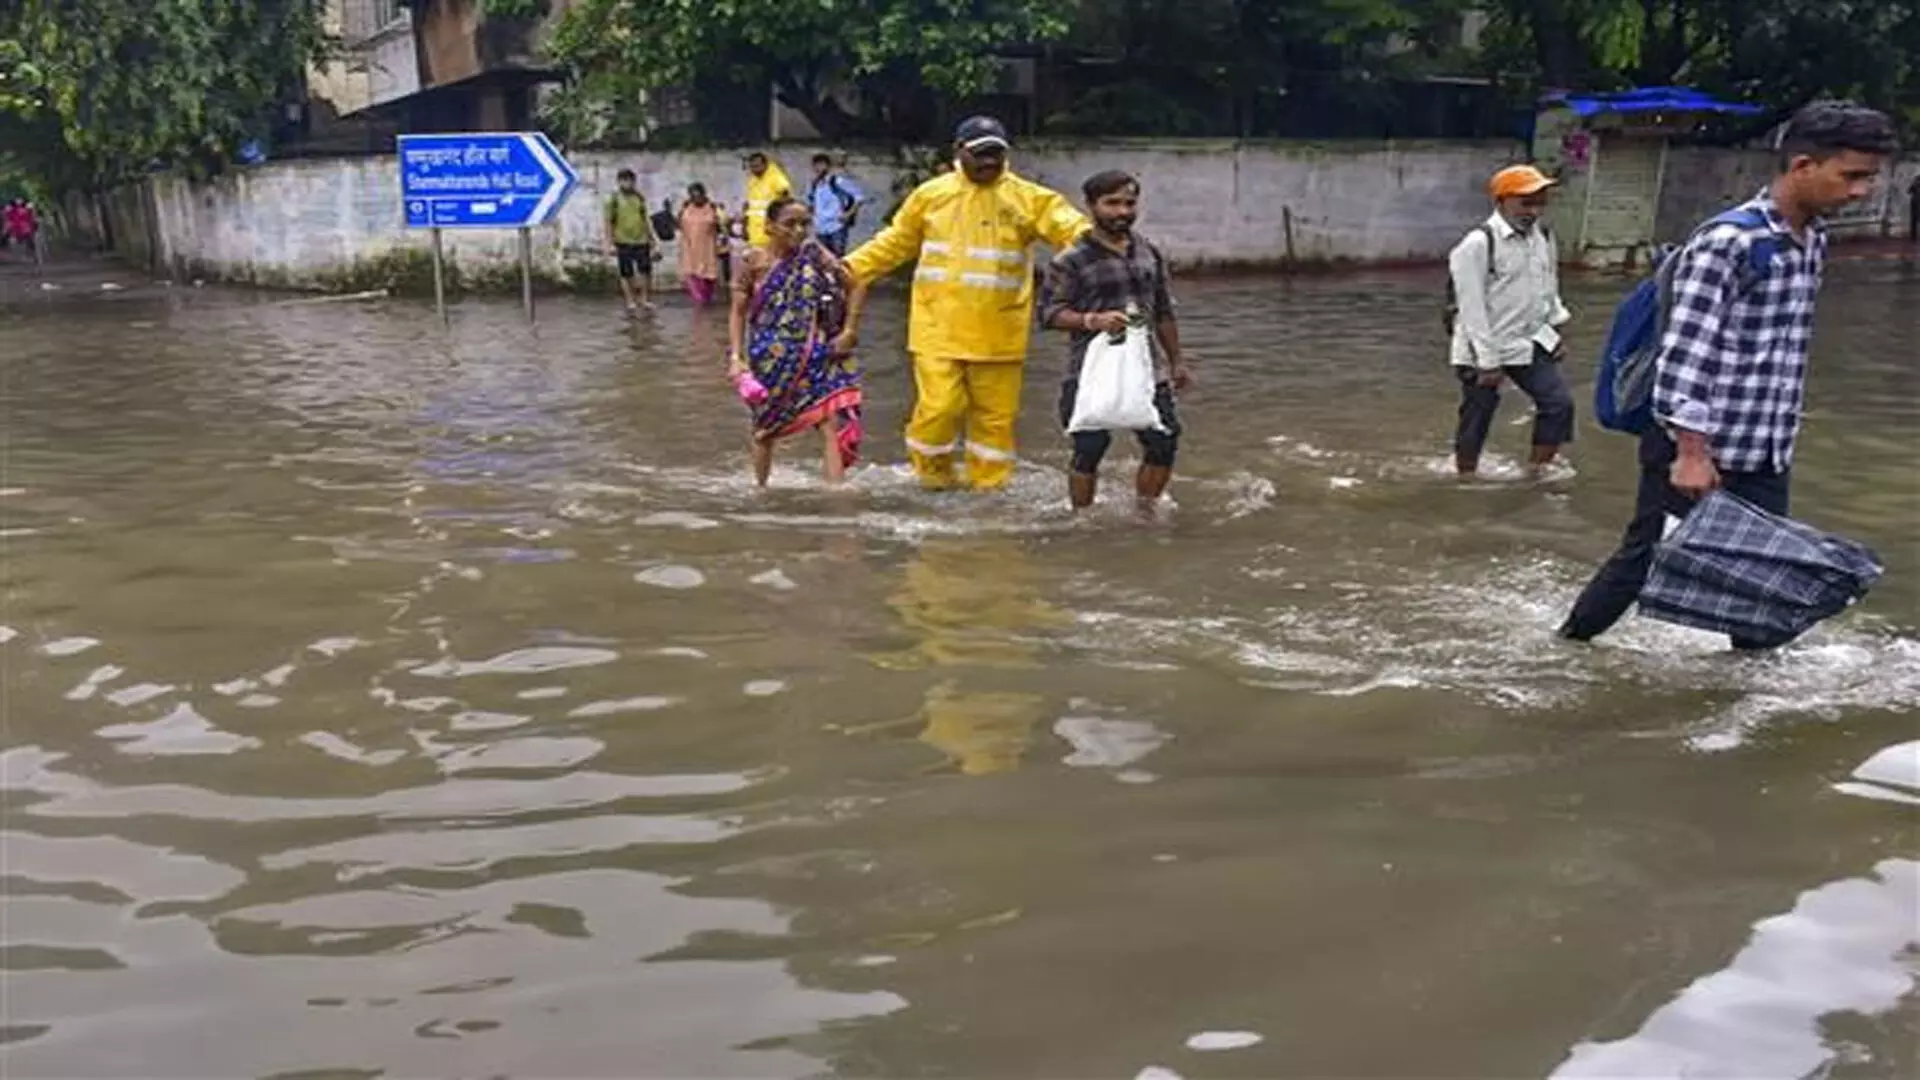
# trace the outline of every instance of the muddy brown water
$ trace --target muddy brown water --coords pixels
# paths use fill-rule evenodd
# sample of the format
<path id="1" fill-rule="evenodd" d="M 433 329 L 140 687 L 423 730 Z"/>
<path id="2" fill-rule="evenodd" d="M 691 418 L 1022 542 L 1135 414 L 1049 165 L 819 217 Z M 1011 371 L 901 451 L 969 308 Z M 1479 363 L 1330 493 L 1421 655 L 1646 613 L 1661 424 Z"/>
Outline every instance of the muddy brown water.
<path id="1" fill-rule="evenodd" d="M 901 304 L 882 300 L 867 344 L 872 459 L 845 494 L 818 489 L 811 446 L 789 455 L 766 495 L 746 483 L 743 418 L 720 375 L 724 320 L 674 304 L 630 326 L 610 301 L 548 300 L 531 330 L 511 302 L 461 304 L 448 331 L 417 303 L 293 304 L 217 290 L 132 291 L 56 302 L 17 287 L 0 313 L 5 725 L 0 761 L 5 922 L 1 1067 L 26 1076 L 1807 1077 L 1915 1076 L 1919 798 L 1899 783 L 1920 700 L 1919 276 L 1884 261 L 1837 266 L 1824 298 L 1795 501 L 1806 519 L 1876 545 L 1889 575 L 1869 601 L 1775 657 L 1735 658 L 1713 638 L 1634 619 L 1595 648 L 1563 646 L 1549 632 L 1626 520 L 1633 448 L 1584 423 L 1570 472 L 1540 486 L 1518 478 L 1525 403 L 1507 403 L 1490 480 L 1463 488 L 1446 476 L 1453 388 L 1441 363 L 1431 275 L 1193 282 L 1182 291 L 1188 342 L 1203 361 L 1168 528 L 1138 528 L 1115 497 L 1087 523 L 1068 520 L 1051 409 L 1058 342 L 1035 353 L 1014 489 L 982 498 L 921 496 L 902 472 Z M 1570 282 L 1580 394 L 1617 281 Z M 1878 753 L 1892 782 L 1853 778 Z"/>

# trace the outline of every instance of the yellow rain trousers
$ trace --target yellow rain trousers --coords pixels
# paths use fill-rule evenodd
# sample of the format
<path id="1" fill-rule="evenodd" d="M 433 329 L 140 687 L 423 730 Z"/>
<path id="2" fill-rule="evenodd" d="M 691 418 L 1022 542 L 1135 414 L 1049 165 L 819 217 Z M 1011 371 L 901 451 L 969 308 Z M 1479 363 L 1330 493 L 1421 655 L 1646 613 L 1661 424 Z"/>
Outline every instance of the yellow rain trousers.
<path id="1" fill-rule="evenodd" d="M 906 435 L 910 458 L 923 485 L 939 490 L 955 484 L 955 460 L 964 448 L 970 484 L 977 489 L 999 489 L 1011 479 L 1016 458 L 1014 433 L 1031 330 L 1034 283 L 1032 246 L 1041 241 L 1060 251 L 1076 240 L 1090 224 L 1062 195 L 1008 172 L 987 186 L 974 183 L 958 168 L 920 186 L 906 199 L 882 232 L 846 259 L 858 280 L 869 283 L 916 259 L 907 347 L 913 356 L 918 399 Z"/>
<path id="2" fill-rule="evenodd" d="M 768 244 L 767 225 L 767 209 L 776 198 L 793 191 L 790 179 L 778 163 L 770 161 L 765 174 L 754 176 L 749 172 L 746 189 L 746 232 L 748 243 L 754 247 L 764 247 Z"/>

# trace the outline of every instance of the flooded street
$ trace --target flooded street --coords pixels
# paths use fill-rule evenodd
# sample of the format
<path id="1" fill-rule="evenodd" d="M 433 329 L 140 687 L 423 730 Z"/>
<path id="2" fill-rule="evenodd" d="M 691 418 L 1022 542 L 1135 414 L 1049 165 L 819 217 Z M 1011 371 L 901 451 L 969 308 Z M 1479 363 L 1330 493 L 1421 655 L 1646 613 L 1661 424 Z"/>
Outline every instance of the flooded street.
<path id="1" fill-rule="evenodd" d="M 55 299 L 15 290 L 0 311 L 4 876 L 4 1070 L 23 1076 L 1114 1077 L 1899 1077 L 1916 1075 L 1920 793 L 1853 779 L 1857 766 L 1914 737 L 1920 698 L 1920 275 L 1890 260 L 1836 265 L 1823 298 L 1794 506 L 1809 521 L 1874 545 L 1888 574 L 1867 602 L 1775 657 L 1737 658 L 1714 638 L 1633 618 L 1593 648 L 1558 643 L 1551 631 L 1628 519 L 1634 446 L 1586 420 L 1593 355 L 1621 281 L 1569 281 L 1581 426 L 1571 474 L 1541 486 L 1520 480 L 1525 400 L 1507 395 L 1490 480 L 1463 488 L 1449 475 L 1454 389 L 1439 342 L 1440 275 L 1190 282 L 1182 291 L 1185 338 L 1200 361 L 1169 527 L 1137 527 L 1120 495 L 1134 452 L 1117 443 L 1095 518 L 1070 520 L 1052 408 L 1064 346 L 1049 337 L 1030 363 L 1020 475 L 1003 496 L 923 496 L 897 466 L 908 399 L 902 298 L 879 299 L 866 344 L 870 459 L 846 493 L 818 489 L 813 442 L 787 450 L 768 494 L 749 485 L 743 413 L 722 376 L 725 316 L 673 304 L 629 327 L 614 300 L 547 299 L 532 329 L 511 301 L 467 301 L 446 328 L 417 302 L 300 303 L 208 288 Z"/>

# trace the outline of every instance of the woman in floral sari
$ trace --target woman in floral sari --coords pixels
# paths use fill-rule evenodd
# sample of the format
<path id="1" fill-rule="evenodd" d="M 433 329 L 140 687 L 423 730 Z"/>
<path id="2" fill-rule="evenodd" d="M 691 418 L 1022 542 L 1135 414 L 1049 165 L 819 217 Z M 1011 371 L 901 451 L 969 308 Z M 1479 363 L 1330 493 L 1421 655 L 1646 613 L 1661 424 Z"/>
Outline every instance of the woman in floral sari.
<path id="1" fill-rule="evenodd" d="M 764 487 L 769 477 L 775 440 L 817 428 L 823 435 L 823 473 L 828 484 L 838 484 L 857 457 L 861 437 L 859 372 L 849 357 L 833 355 L 832 343 L 844 327 L 849 280 L 842 264 L 811 235 L 811 212 L 805 204 L 789 196 L 774 200 L 767 213 L 769 245 L 747 254 L 733 298 L 729 372 L 752 411 L 752 460 L 756 482 Z"/>

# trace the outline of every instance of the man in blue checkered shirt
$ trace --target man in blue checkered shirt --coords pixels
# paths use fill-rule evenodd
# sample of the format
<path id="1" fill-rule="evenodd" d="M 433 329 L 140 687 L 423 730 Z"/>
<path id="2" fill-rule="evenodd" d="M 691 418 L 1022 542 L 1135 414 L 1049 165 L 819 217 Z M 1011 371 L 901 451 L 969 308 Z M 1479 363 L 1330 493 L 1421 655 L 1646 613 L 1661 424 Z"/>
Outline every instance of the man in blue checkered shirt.
<path id="1" fill-rule="evenodd" d="M 1750 227 L 1724 221 L 1701 228 L 1677 255 L 1668 320 L 1657 359 L 1653 404 L 1657 423 L 1642 435 L 1639 452 L 1641 474 L 1635 511 L 1620 548 L 1587 586 L 1560 633 L 1571 640 L 1588 641 L 1609 629 L 1635 602 L 1646 579 L 1668 515 L 1683 516 L 1708 492 L 1719 487 L 1774 514 L 1787 515 L 1793 451 L 1801 420 L 1808 350 L 1827 245 L 1824 217 L 1867 195 L 1896 146 L 1894 127 L 1885 115 L 1850 103 L 1817 102 L 1801 110 L 1788 124 L 1780 140 L 1781 171 L 1767 189 L 1746 205 L 1763 221 Z M 1772 256 L 1755 259 L 1756 246 Z"/>

